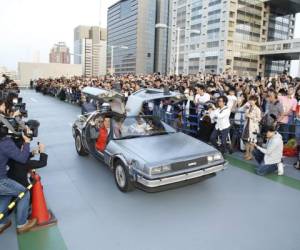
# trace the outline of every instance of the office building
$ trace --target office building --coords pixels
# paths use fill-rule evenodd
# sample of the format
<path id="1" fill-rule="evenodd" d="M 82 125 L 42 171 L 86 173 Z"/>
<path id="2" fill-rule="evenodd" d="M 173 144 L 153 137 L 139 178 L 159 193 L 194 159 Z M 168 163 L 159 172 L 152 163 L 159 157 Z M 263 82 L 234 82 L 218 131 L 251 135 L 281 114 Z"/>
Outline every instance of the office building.
<path id="1" fill-rule="evenodd" d="M 106 29 L 96 26 L 79 26 L 74 29 L 74 64 L 82 64 L 83 70 L 83 74 L 88 77 L 106 75 L 106 45 L 107 33 Z"/>
<path id="2" fill-rule="evenodd" d="M 170 71 L 169 69 L 170 43 L 169 36 L 170 38 L 170 29 L 168 28 L 164 29 L 156 28 L 155 37 L 155 50 L 154 67 L 154 71 L 165 75 L 166 74 Z M 156 24 L 165 24 L 167 28 L 168 27 L 170 26 L 171 20 L 171 1 L 169 0 L 156 0 L 157 1 L 156 16 Z"/>
<path id="3" fill-rule="evenodd" d="M 54 45 L 50 52 L 49 57 L 49 62 L 52 63 L 57 63 L 70 64 L 70 51 L 68 47 L 66 46 L 65 42 L 59 42 L 59 43 Z"/>
<path id="4" fill-rule="evenodd" d="M 229 0 L 173 0 L 171 16 L 172 24 L 171 32 L 170 67 L 170 73 L 196 74 L 198 72 L 210 72 L 219 73 L 229 70 L 242 75 L 256 76 L 257 75 L 273 75 L 289 69 L 291 60 L 299 59 L 300 53 L 300 44 L 298 40 L 293 38 L 295 23 L 295 14 L 300 11 L 300 5 L 299 1 L 293 0 Z"/>
<path id="5" fill-rule="evenodd" d="M 108 13 L 107 52 L 107 68 L 111 73 L 120 74 L 130 73 L 141 74 L 148 74 L 154 72 L 155 42 L 156 7 L 156 0 L 122 0 L 109 7 Z"/>

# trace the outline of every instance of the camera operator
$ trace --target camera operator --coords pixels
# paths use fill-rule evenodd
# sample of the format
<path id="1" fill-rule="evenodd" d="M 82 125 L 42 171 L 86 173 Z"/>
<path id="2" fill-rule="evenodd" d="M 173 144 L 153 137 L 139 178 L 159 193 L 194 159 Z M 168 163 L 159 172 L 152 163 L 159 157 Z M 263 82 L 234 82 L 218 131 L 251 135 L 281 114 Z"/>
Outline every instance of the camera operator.
<path id="1" fill-rule="evenodd" d="M 11 160 L 8 163 L 9 169 L 7 173 L 8 178 L 12 179 L 12 180 L 16 181 L 26 187 L 30 184 L 29 181 L 29 174 L 31 170 L 41 168 L 46 166 L 47 164 L 48 155 L 45 152 L 45 146 L 46 145 L 38 143 L 38 148 L 32 151 L 28 160 L 25 164 Z M 37 160 L 29 159 L 39 154 L 40 155 L 39 160 Z"/>
<path id="2" fill-rule="evenodd" d="M 6 209 L 12 198 L 17 197 L 21 192 L 25 192 L 27 189 L 20 184 L 13 180 L 7 177 L 7 164 L 9 160 L 13 160 L 24 164 L 28 161 L 30 153 L 29 146 L 31 139 L 24 134 L 29 134 L 32 132 L 28 130 L 23 133 L 17 135 L 22 138 L 22 149 L 19 149 L 14 141 L 11 136 L 8 136 L 10 132 L 16 133 L 13 126 L 10 123 L 4 116 L 7 112 L 5 101 L 0 100 L 0 165 L 0 213 Z M 27 191 L 23 198 L 18 202 L 17 207 L 17 216 L 16 220 L 17 224 L 17 232 L 20 233 L 26 232 L 36 224 L 36 220 L 27 220 L 29 211 L 29 205 L 30 195 Z M 0 234 L 4 232 L 8 228 L 12 225 L 7 215 L 0 222 Z"/>
<path id="3" fill-rule="evenodd" d="M 10 92 L 7 97 L 6 100 L 6 104 L 5 102 L 6 108 L 5 115 L 12 118 L 25 116 L 25 117 L 27 116 L 27 112 L 25 108 L 26 104 L 24 103 L 22 103 L 22 98 L 18 98 L 18 94 L 13 92 Z"/>
<path id="4" fill-rule="evenodd" d="M 218 139 L 219 137 L 221 141 L 220 150 L 222 154 L 226 153 L 227 149 L 227 142 L 229 138 L 230 122 L 230 118 L 231 110 L 228 108 L 227 103 L 228 100 L 226 96 L 220 96 L 218 99 L 218 109 L 213 112 L 213 119 L 216 123 L 214 131 L 212 133 L 210 140 L 215 147 L 219 147 L 218 143 Z M 232 151 L 230 150 L 232 149 L 228 148 L 229 152 Z"/>
<path id="5" fill-rule="evenodd" d="M 30 150 L 29 146 L 31 139 L 24 135 L 22 136 L 24 143 L 21 150 L 17 147 L 13 140 L 1 131 L 0 136 L 0 212 L 6 209 L 12 198 L 17 197 L 21 192 L 25 192 L 27 189 L 20 184 L 13 180 L 7 177 L 7 163 L 10 159 L 24 164 L 27 162 L 30 154 Z M 17 232 L 20 233 L 26 232 L 36 224 L 36 219 L 31 220 L 27 220 L 29 211 L 30 194 L 26 192 L 23 198 L 18 202 L 17 207 L 16 219 L 17 223 Z M 0 222 L 0 233 L 2 233 L 11 226 L 11 222 L 7 215 Z"/>
<path id="6" fill-rule="evenodd" d="M 258 163 L 259 164 L 256 169 L 256 173 L 259 175 L 264 175 L 275 172 L 278 168 L 278 175 L 283 175 L 284 171 L 282 162 L 283 150 L 283 142 L 282 137 L 276 130 L 274 125 L 266 128 L 267 134 L 266 132 L 267 141 L 266 148 L 261 147 L 254 143 L 251 144 L 255 147 L 253 154 L 253 155 Z"/>

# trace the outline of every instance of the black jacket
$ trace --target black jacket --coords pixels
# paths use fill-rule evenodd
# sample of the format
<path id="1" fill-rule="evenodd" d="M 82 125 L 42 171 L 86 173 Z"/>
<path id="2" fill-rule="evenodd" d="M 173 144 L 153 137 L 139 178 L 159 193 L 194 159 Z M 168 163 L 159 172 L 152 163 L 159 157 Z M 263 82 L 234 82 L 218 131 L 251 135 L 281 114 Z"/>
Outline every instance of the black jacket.
<path id="1" fill-rule="evenodd" d="M 39 160 L 30 160 L 30 158 L 26 164 L 22 164 L 12 160 L 8 162 L 9 169 L 7 173 L 7 177 L 14 180 L 19 183 L 26 187 L 29 185 L 28 179 L 27 175 L 30 170 L 44 167 L 47 165 L 48 155 L 44 153 L 39 154 L 41 155 Z"/>

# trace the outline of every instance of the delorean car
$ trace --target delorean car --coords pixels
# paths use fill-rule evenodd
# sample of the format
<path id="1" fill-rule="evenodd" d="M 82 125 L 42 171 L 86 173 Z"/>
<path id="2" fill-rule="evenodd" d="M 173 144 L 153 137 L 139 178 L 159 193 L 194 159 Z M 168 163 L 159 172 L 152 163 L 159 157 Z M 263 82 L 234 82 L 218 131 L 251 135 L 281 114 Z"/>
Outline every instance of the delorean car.
<path id="1" fill-rule="evenodd" d="M 169 189 L 179 185 L 197 182 L 205 176 L 213 176 L 218 172 L 224 169 L 225 163 L 223 156 L 219 151 L 205 143 L 176 130 L 156 117 L 143 114 L 143 108 L 146 103 L 158 104 L 160 100 L 169 99 L 174 103 L 179 102 L 184 100 L 184 96 L 176 92 L 167 92 L 163 90 L 153 89 L 141 89 L 130 96 L 127 101 L 126 106 L 123 96 L 116 92 L 96 88 L 88 87 L 83 90 L 83 94 L 103 103 L 109 104 L 109 109 L 100 109 L 90 113 L 79 116 L 72 128 L 77 153 L 81 156 L 91 155 L 96 158 L 104 162 L 112 171 L 114 175 L 115 182 L 120 191 L 125 192 L 131 191 L 136 187 L 148 192 L 154 192 Z M 103 152 L 98 151 L 95 146 L 99 133 L 99 129 L 102 125 L 105 118 L 109 118 L 110 127 L 106 147 Z"/>

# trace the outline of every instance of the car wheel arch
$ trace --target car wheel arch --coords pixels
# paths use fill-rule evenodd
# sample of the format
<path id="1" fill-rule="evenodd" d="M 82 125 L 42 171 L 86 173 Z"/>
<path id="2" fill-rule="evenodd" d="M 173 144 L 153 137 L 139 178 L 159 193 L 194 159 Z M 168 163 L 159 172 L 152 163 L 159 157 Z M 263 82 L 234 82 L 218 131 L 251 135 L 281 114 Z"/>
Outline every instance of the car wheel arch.
<path id="1" fill-rule="evenodd" d="M 123 155 L 119 154 L 116 155 L 115 154 L 112 158 L 111 163 L 111 168 L 112 170 L 115 166 L 117 161 L 121 161 L 128 169 L 128 165 L 127 161 Z"/>

